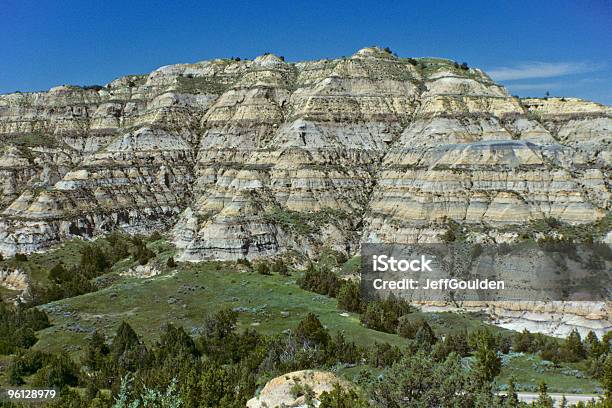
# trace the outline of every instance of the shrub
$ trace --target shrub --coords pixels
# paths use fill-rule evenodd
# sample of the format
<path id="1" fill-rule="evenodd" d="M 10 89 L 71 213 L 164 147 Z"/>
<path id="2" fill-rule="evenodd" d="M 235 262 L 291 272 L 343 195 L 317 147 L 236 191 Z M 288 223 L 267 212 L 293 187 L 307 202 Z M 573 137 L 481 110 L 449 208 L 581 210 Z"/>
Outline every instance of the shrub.
<path id="1" fill-rule="evenodd" d="M 382 368 L 389 367 L 401 358 L 402 352 L 399 348 L 388 343 L 375 343 L 371 349 L 368 356 L 368 363 L 372 366 L 378 368 Z"/>
<path id="2" fill-rule="evenodd" d="M 305 345 L 311 345 L 326 346 L 330 340 L 329 332 L 323 326 L 317 316 L 312 313 L 309 313 L 298 325 L 295 331 L 296 338 Z"/>
<path id="3" fill-rule="evenodd" d="M 398 300 L 391 297 L 385 300 L 378 300 L 368 303 L 365 311 L 361 317 L 361 321 L 364 326 L 374 330 L 390 333 L 395 333 L 397 329 L 399 318 L 412 312 L 412 308 L 409 303 L 404 300 Z"/>
<path id="4" fill-rule="evenodd" d="M 303 289 L 332 297 L 336 297 L 342 281 L 328 268 L 324 266 L 317 267 L 311 263 L 302 277 L 298 281 L 298 285 Z"/>
<path id="5" fill-rule="evenodd" d="M 350 281 L 345 281 L 340 287 L 337 297 L 337 307 L 342 310 L 357 313 L 361 313 L 362 309 L 362 302 L 360 290 L 359 286 L 357 283 Z"/>
<path id="6" fill-rule="evenodd" d="M 177 265 L 173 257 L 169 257 L 166 263 L 167 267 L 172 268 L 176 267 Z"/>
<path id="7" fill-rule="evenodd" d="M 256 264 L 256 268 L 255 268 L 258 274 L 265 275 L 271 275 L 270 269 L 267 263 L 263 262 L 261 262 Z"/>
<path id="8" fill-rule="evenodd" d="M 76 386 L 78 383 L 78 375 L 79 371 L 77 366 L 72 360 L 69 355 L 65 353 L 61 353 L 52 357 L 50 362 L 41 369 L 37 371 L 32 381 L 33 385 L 40 387 L 56 388 L 61 389 L 68 386 Z"/>
<path id="9" fill-rule="evenodd" d="M 241 258 L 236 261 L 238 265 L 243 265 L 247 267 L 247 268 L 251 268 L 252 266 L 251 262 L 247 259 L 245 258 Z"/>
<path id="10" fill-rule="evenodd" d="M 342 388 L 339 384 L 335 383 L 331 391 L 325 391 L 319 396 L 320 403 L 319 408 L 365 408 L 369 407 L 368 402 L 359 396 L 354 390 Z"/>
<path id="11" fill-rule="evenodd" d="M 376 406 L 393 407 L 467 407 L 474 406 L 470 402 L 475 396 L 475 391 L 471 384 L 472 380 L 467 372 L 463 369 L 460 358 L 456 355 L 452 355 L 441 363 L 436 362 L 430 355 L 422 352 L 404 354 L 400 360 L 395 362 L 382 379 L 375 382 L 369 389 L 371 398 L 376 402 Z"/>
<path id="12" fill-rule="evenodd" d="M 467 63 L 465 62 L 463 62 L 460 67 L 462 68 L 460 69 L 466 70 L 470 69 L 469 68 Z"/>
<path id="13" fill-rule="evenodd" d="M 72 278 L 61 262 L 57 264 L 49 271 L 49 279 L 50 279 L 56 283 L 60 283 L 68 281 Z"/>
<path id="14" fill-rule="evenodd" d="M 289 275 L 287 266 L 281 259 L 277 259 L 272 265 L 271 267 L 271 271 L 279 274 L 285 276 Z"/>
<path id="15" fill-rule="evenodd" d="M 432 328 L 425 320 L 420 318 L 415 320 L 406 315 L 399 318 L 397 328 L 397 334 L 404 338 L 417 340 L 418 343 L 424 345 L 433 345 L 437 340 Z"/>
<path id="16" fill-rule="evenodd" d="M 99 91 L 103 89 L 104 89 L 104 87 L 100 85 L 88 85 L 86 86 L 82 86 L 81 89 L 86 90 L 90 90 Z"/>
<path id="17" fill-rule="evenodd" d="M 26 262 L 28 259 L 27 255 L 22 253 L 16 253 L 14 257 L 16 262 Z"/>
<path id="18" fill-rule="evenodd" d="M 149 240 L 152 241 L 157 241 L 163 238 L 159 231 L 155 231 L 150 235 Z"/>

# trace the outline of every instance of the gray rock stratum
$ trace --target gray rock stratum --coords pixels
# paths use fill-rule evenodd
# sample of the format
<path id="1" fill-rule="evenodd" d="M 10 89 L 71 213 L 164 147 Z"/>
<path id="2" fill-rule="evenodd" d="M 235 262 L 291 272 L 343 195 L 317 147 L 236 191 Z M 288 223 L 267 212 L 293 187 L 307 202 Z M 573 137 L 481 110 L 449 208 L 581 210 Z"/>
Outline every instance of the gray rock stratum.
<path id="1" fill-rule="evenodd" d="M 121 77 L 103 87 L 59 86 L 47 92 L 0 94 L 0 252 L 5 255 L 42 250 L 71 236 L 92 237 L 118 227 L 132 233 L 169 230 L 183 260 L 259 258 L 291 251 L 314 257 L 325 246 L 353 255 L 362 242 L 440 242 L 456 224 L 475 242 L 497 242 L 518 238 L 517 231 L 535 221 L 553 218 L 569 226 L 592 226 L 595 241 L 610 234 L 610 170 L 612 166 L 612 108 L 576 98 L 517 99 L 477 68 L 464 69 L 452 61 L 434 58 L 401 59 L 373 46 L 346 58 L 290 63 L 269 53 L 251 61 L 219 60 L 164 66 L 147 75 Z"/>

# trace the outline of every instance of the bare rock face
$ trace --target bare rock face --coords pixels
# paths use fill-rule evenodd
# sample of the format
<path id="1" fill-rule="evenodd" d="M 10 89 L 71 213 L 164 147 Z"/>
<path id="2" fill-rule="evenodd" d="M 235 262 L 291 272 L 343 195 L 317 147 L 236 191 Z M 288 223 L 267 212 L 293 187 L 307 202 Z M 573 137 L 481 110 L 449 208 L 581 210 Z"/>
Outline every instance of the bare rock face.
<path id="1" fill-rule="evenodd" d="M 170 229 L 182 260 L 260 258 L 291 251 L 315 257 L 325 246 L 351 255 L 357 253 L 362 242 L 440 242 L 454 223 L 476 242 L 498 242 L 519 237 L 517 230 L 537 220 L 554 219 L 573 226 L 603 225 L 592 238 L 599 241 L 610 235 L 610 171 L 612 164 L 612 108 L 574 98 L 516 99 L 479 69 L 462 67 L 452 61 L 434 58 L 400 58 L 373 46 L 346 58 L 290 63 L 269 53 L 252 60 L 217 60 L 166 66 L 144 75 L 122 77 L 102 87 L 59 86 L 47 92 L 0 94 L 0 254 L 40 251 L 70 236 L 92 237 L 117 228 L 133 233 Z"/>
<path id="2" fill-rule="evenodd" d="M 267 408 L 282 407 L 305 408 L 314 406 L 316 407 L 320 405 L 319 397 L 324 392 L 330 392 L 336 383 L 344 388 L 350 388 L 354 387 L 349 383 L 328 372 L 313 370 L 303 370 L 284 374 L 269 381 L 257 396 L 247 402 L 247 408 Z"/>

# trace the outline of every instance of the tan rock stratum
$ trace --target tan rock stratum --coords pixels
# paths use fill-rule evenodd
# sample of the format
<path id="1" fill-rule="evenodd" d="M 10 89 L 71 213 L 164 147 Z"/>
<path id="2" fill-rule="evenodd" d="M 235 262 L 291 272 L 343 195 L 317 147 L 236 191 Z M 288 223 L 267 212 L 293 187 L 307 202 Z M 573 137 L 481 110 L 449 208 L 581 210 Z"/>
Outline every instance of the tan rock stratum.
<path id="1" fill-rule="evenodd" d="M 58 86 L 47 92 L 0 94 L 0 252 L 5 255 L 42 250 L 69 237 L 91 237 L 119 228 L 131 233 L 169 230 L 183 260 L 258 258 L 294 251 L 314 256 L 325 246 L 350 254 L 357 253 L 361 242 L 439 242 L 453 221 L 474 232 L 474 239 L 489 243 L 512 237 L 514 227 L 550 217 L 570 225 L 609 225 L 611 204 L 610 171 L 612 164 L 612 108 L 576 98 L 518 99 L 477 68 L 464 69 L 449 60 L 434 58 L 402 59 L 373 46 L 344 58 L 290 63 L 269 53 L 252 60 L 217 60 L 161 67 L 147 75 L 124 76 L 102 87 Z M 592 239 L 609 241 L 609 230 Z"/>
<path id="2" fill-rule="evenodd" d="M 247 408 L 305 408 L 313 406 L 316 407 L 320 405 L 319 397 L 324 392 L 330 392 L 336 384 L 344 388 L 353 388 L 355 386 L 329 372 L 314 370 L 304 370 L 289 373 L 282 375 L 271 380 L 267 383 L 257 396 L 247 402 Z M 309 401 L 306 396 L 304 390 L 310 391 L 312 399 Z"/>

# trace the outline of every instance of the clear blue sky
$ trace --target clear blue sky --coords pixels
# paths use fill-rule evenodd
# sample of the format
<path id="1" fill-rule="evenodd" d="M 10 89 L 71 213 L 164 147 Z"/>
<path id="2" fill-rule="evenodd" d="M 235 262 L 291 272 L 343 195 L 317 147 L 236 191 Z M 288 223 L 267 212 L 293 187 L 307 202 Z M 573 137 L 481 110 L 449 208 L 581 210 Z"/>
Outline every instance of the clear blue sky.
<path id="1" fill-rule="evenodd" d="M 511 94 L 541 96 L 548 90 L 552 95 L 577 96 L 612 105 L 612 0 L 573 1 L 387 1 L 222 1 L 132 1 L 100 0 L 58 1 L 0 0 L 0 92 L 43 90 L 58 84 L 104 84 L 121 75 L 148 72 L 162 65 L 231 56 L 252 58 L 266 51 L 285 56 L 288 61 L 336 57 L 351 54 L 360 48 L 374 44 L 389 47 L 402 57 L 438 56 L 452 59 L 485 69 L 509 88 Z"/>

